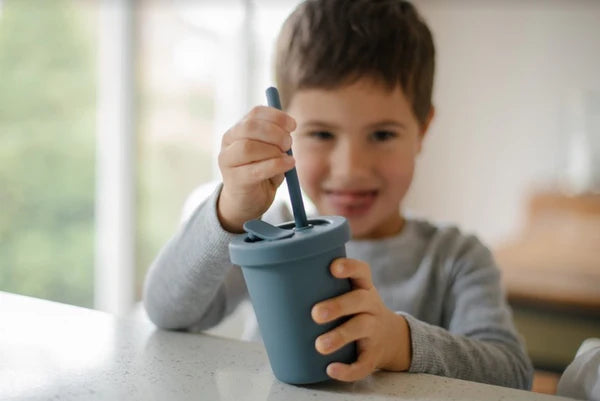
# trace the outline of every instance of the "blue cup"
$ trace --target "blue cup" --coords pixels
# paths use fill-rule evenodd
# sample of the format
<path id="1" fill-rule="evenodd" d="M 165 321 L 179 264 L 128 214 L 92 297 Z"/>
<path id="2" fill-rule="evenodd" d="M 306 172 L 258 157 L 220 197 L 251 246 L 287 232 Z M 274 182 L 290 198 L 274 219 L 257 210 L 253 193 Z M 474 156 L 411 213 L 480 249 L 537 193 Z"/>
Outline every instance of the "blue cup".
<path id="1" fill-rule="evenodd" d="M 332 362 L 353 363 L 356 359 L 356 348 L 354 342 L 329 355 L 322 355 L 315 350 L 315 341 L 317 337 L 341 324 L 346 318 L 319 325 L 312 320 L 311 309 L 316 303 L 342 294 L 351 290 L 351 282 L 347 279 L 338 279 L 332 276 L 329 269 L 334 259 L 346 257 L 345 244 L 350 238 L 350 231 L 346 218 L 339 216 L 323 216 L 308 221 L 309 226 L 301 229 L 294 228 L 294 222 L 285 223 L 275 227 L 259 220 L 248 221 L 244 226 L 248 234 L 239 235 L 228 245 L 232 263 L 241 266 L 258 322 L 260 330 L 274 375 L 281 381 L 292 384 L 306 384 L 329 380 L 325 367 Z"/>

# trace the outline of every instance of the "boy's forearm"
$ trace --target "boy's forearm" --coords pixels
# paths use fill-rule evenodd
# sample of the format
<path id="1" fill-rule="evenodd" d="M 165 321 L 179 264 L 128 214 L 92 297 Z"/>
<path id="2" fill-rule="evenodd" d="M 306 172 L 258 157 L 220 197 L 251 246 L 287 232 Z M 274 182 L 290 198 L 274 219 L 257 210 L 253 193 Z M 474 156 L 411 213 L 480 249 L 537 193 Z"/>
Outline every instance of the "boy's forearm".
<path id="1" fill-rule="evenodd" d="M 390 359 L 381 367 L 385 370 L 401 372 L 402 371 L 408 371 L 410 367 L 412 356 L 410 327 L 403 316 L 392 313 L 390 321 L 392 328 L 393 338 L 390 339 L 389 349 L 393 351 L 390 354 Z"/>
<path id="2" fill-rule="evenodd" d="M 187 222 L 163 249 L 151 267 L 146 278 L 144 297 L 144 304 L 149 316 L 159 327 L 171 329 L 188 328 L 193 325 L 197 325 L 211 309 L 223 311 L 224 307 L 215 303 L 225 304 L 225 293 L 218 291 L 224 281 L 230 266 L 227 250 L 227 244 L 230 239 L 228 234 L 224 233 L 216 223 L 215 205 L 217 193 L 215 192 L 204 204 L 200 206 Z M 215 318 L 213 312 L 211 320 Z"/>
<path id="3" fill-rule="evenodd" d="M 227 231 L 231 233 L 244 233 L 243 224 L 244 222 L 252 218 L 238 217 L 230 217 L 235 215 L 234 211 L 240 209 L 227 196 L 222 191 L 217 201 L 217 215 L 222 228 Z"/>
<path id="4" fill-rule="evenodd" d="M 496 332 L 480 333 L 478 338 L 450 333 L 446 329 L 425 323 L 409 315 L 404 315 L 410 328 L 411 336 L 412 358 L 409 371 L 416 373 L 426 373 L 515 388 L 530 389 L 533 370 L 526 354 L 510 334 Z"/>

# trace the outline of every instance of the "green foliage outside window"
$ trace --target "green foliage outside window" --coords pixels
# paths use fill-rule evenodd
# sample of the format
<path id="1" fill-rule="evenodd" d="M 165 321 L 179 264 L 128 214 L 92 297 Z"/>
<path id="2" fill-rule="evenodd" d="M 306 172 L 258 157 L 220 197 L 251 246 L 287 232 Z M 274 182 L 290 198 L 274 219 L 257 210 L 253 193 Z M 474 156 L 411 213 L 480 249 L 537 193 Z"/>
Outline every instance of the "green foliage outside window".
<path id="1" fill-rule="evenodd" d="M 3 1 L 0 16 L 0 290 L 24 294 L 84 306 L 91 306 L 93 299 L 94 219 L 95 97 L 96 84 L 95 39 L 84 23 L 84 16 L 76 2 L 56 0 L 50 2 L 15 0 Z"/>

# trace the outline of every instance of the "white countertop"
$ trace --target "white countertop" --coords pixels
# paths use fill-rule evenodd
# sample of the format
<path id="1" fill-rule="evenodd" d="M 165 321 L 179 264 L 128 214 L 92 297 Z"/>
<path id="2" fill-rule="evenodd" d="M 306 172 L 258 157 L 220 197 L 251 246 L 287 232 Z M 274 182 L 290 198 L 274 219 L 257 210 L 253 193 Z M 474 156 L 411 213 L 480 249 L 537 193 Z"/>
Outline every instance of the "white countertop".
<path id="1" fill-rule="evenodd" d="M 0 399 L 19 400 L 292 400 L 500 400 L 558 400 L 562 398 L 477 383 L 422 374 L 379 372 L 364 380 L 356 383 L 331 382 L 302 387 L 283 384 L 273 377 L 263 345 L 237 341 L 206 335 L 162 331 L 143 321 L 119 319 L 105 313 L 23 296 L 0 292 Z"/>

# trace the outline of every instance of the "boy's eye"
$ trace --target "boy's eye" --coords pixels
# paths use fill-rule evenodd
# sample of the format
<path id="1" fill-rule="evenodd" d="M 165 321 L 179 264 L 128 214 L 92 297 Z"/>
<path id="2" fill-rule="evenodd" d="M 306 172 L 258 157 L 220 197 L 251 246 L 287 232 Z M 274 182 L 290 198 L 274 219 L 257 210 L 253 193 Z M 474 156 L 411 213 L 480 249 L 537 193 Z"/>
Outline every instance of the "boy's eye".
<path id="1" fill-rule="evenodd" d="M 395 132 L 391 131 L 381 130 L 377 130 L 379 131 L 375 131 L 372 135 L 373 140 L 380 142 L 388 141 L 389 140 L 397 137 L 398 136 Z"/>
<path id="2" fill-rule="evenodd" d="M 334 135 L 331 133 L 327 131 L 313 131 L 315 132 L 311 132 L 310 135 L 311 137 L 320 140 L 330 140 L 334 138 Z"/>

